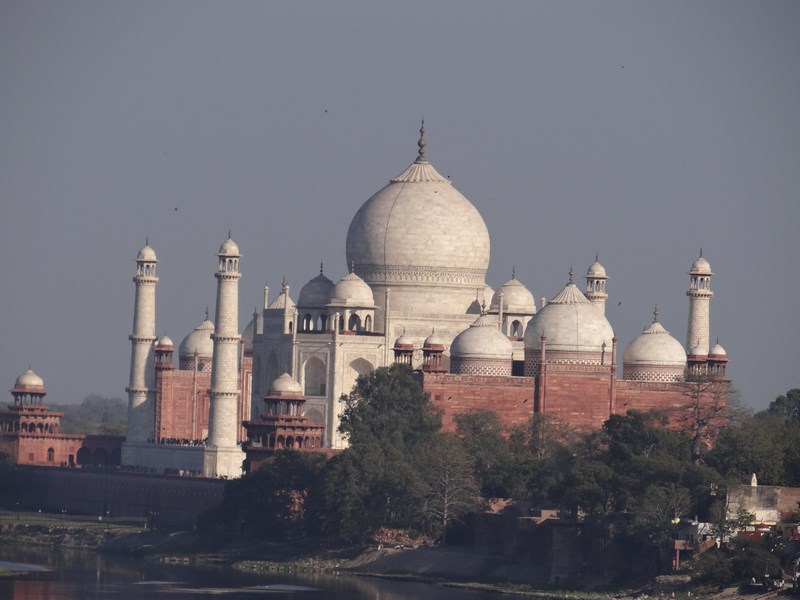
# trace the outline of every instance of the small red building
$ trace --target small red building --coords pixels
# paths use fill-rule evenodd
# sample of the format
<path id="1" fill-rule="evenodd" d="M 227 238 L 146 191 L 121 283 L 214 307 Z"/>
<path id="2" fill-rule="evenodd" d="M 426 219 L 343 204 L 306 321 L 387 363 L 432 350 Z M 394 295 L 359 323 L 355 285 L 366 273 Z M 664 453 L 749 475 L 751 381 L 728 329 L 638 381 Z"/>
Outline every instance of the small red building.
<path id="1" fill-rule="evenodd" d="M 5 453 L 14 464 L 65 467 L 92 465 L 99 466 L 119 465 L 122 437 L 114 436 L 98 436 L 60 433 L 60 421 L 64 413 L 52 411 L 42 402 L 47 393 L 42 378 L 30 369 L 18 377 L 11 391 L 15 403 L 0 411 L 0 452 Z"/>

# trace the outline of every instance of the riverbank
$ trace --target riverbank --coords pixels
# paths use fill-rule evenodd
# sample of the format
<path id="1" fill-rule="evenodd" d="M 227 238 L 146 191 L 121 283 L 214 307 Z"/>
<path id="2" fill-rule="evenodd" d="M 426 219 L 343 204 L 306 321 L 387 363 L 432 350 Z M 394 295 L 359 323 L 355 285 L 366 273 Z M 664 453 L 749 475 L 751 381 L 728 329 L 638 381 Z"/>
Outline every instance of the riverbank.
<path id="1" fill-rule="evenodd" d="M 0 513 L 0 544 L 72 548 L 135 556 L 167 564 L 217 564 L 248 572 L 346 573 L 363 576 L 423 582 L 452 587 L 508 593 L 543 598 L 606 600 L 612 595 L 617 598 L 641 598 L 651 596 L 691 598 L 686 579 L 663 579 L 646 589 L 594 592 L 568 591 L 547 585 L 545 573 L 534 566 L 463 550 L 426 547 L 414 548 L 383 547 L 359 548 L 324 547 L 316 543 L 222 542 L 185 531 L 163 531 L 146 528 L 144 522 L 91 519 L 59 515 Z M 736 590 L 725 590 L 725 600 L 738 596 Z"/>

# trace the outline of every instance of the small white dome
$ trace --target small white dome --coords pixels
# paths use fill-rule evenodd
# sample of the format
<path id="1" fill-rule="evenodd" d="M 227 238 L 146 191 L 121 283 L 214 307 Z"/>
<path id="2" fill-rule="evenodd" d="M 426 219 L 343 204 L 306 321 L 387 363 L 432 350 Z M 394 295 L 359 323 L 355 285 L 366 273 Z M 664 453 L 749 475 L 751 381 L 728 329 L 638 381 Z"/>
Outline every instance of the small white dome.
<path id="1" fill-rule="evenodd" d="M 455 358 L 502 359 L 511 359 L 513 351 L 512 342 L 499 330 L 497 316 L 484 314 L 480 316 L 470 327 L 458 334 L 451 344 L 450 355 Z"/>
<path id="2" fill-rule="evenodd" d="M 209 358 L 213 356 L 213 341 L 211 337 L 214 332 L 214 325 L 210 320 L 206 319 L 184 338 L 179 347 L 179 356 L 183 358 L 191 358 L 196 354 L 201 357 L 207 357 Z"/>
<path id="3" fill-rule="evenodd" d="M 396 347 L 401 346 L 413 346 L 414 342 L 413 338 L 405 333 L 405 330 L 402 335 L 395 340 L 394 345 Z"/>
<path id="4" fill-rule="evenodd" d="M 374 299 L 372 291 L 367 283 L 352 271 L 339 281 L 334 287 L 330 303 L 336 305 L 347 304 L 345 305 L 364 307 L 374 307 Z"/>
<path id="5" fill-rule="evenodd" d="M 148 243 L 142 248 L 141 248 L 137 256 L 137 261 L 157 262 L 156 254 L 152 247 L 150 247 Z"/>
<path id="6" fill-rule="evenodd" d="M 532 293 L 512 274 L 512 278 L 503 284 L 494 294 L 491 301 L 491 310 L 498 311 L 500 307 L 500 295 L 502 292 L 503 298 L 503 312 L 534 314 L 536 311 L 536 302 Z"/>
<path id="7" fill-rule="evenodd" d="M 691 268 L 689 274 L 694 275 L 713 275 L 711 270 L 710 263 L 706 259 L 702 257 L 702 252 L 700 257 L 696 259 L 693 263 Z"/>
<path id="8" fill-rule="evenodd" d="M 596 256 L 596 260 L 589 266 L 586 277 L 591 278 L 607 278 L 606 271 L 602 264 L 598 261 Z"/>
<path id="9" fill-rule="evenodd" d="M 335 287 L 332 281 L 325 276 L 321 269 L 319 274 L 304 285 L 301 290 L 299 295 L 298 302 L 298 307 L 324 307 L 331 301 L 332 293 Z"/>
<path id="10" fill-rule="evenodd" d="M 644 328 L 643 332 L 629 343 L 623 352 L 623 365 L 653 365 L 676 366 L 685 367 L 687 358 L 686 353 L 681 343 L 669 334 L 669 332 L 655 319 L 651 324 Z"/>
<path id="11" fill-rule="evenodd" d="M 35 373 L 32 369 L 28 368 L 25 372 L 18 377 L 15 382 L 15 389 L 40 389 L 44 388 L 44 383 L 42 378 Z"/>
<path id="12" fill-rule="evenodd" d="M 546 335 L 546 350 L 581 352 L 602 352 L 604 343 L 610 352 L 614 335 L 612 327 L 601 311 L 583 295 L 571 280 L 562 291 L 537 312 L 528 324 L 524 337 L 524 346 L 526 351 L 541 349 L 541 336 Z"/>
<path id="13" fill-rule="evenodd" d="M 706 348 L 703 348 L 698 338 L 696 345 L 691 348 L 689 355 L 702 356 L 706 355 Z"/>
<path id="14" fill-rule="evenodd" d="M 170 347 L 174 346 L 173 341 L 166 335 L 162 336 L 159 340 L 158 339 L 157 346 L 162 347 Z"/>
<path id="15" fill-rule="evenodd" d="M 429 337 L 424 340 L 423 345 L 428 347 L 433 346 L 442 346 L 446 345 L 445 340 L 440 335 L 433 331 Z"/>
<path id="16" fill-rule="evenodd" d="M 269 388 L 269 393 L 280 392 L 285 392 L 302 394 L 302 386 L 287 373 L 285 371 L 283 374 L 272 382 Z"/>
<path id="17" fill-rule="evenodd" d="M 239 246 L 231 239 L 229 237 L 220 247 L 218 255 L 225 256 L 240 256 Z"/>
<path id="18" fill-rule="evenodd" d="M 726 350 L 720 345 L 718 341 L 709 351 L 709 355 L 723 356 L 727 356 Z"/>

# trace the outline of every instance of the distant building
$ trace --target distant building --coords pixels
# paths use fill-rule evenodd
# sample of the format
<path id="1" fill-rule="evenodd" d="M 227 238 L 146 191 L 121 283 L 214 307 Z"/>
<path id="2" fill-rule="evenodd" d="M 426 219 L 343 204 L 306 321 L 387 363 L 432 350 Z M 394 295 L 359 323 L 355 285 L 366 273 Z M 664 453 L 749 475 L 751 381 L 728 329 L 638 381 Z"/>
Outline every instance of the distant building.
<path id="1" fill-rule="evenodd" d="M 111 466 L 120 464 L 120 448 L 123 438 L 118 436 L 67 434 L 60 432 L 62 412 L 52 411 L 42 402 L 47 393 L 42 378 L 29 368 L 17 378 L 14 387 L 10 390 L 15 402 L 0 411 L 0 452 L 6 454 L 14 464 L 58 467 L 95 466 Z"/>

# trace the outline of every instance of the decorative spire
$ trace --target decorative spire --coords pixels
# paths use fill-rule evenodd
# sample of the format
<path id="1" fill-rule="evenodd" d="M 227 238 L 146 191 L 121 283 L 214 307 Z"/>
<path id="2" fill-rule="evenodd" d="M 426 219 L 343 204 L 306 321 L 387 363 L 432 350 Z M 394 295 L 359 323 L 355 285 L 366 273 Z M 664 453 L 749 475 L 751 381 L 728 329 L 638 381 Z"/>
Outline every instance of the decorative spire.
<path id="1" fill-rule="evenodd" d="M 231 237 L 231 231 L 229 228 L 228 233 L 228 238 L 230 241 Z"/>
<path id="2" fill-rule="evenodd" d="M 209 320 L 209 309 L 207 305 L 205 308 L 205 320 Z"/>
<path id="3" fill-rule="evenodd" d="M 573 282 L 574 270 L 573 265 L 570 265 L 569 276 L 569 281 L 568 283 L 572 284 Z"/>
<path id="4" fill-rule="evenodd" d="M 703 250 L 701 246 L 700 248 L 699 257 L 703 258 Z"/>
<path id="5" fill-rule="evenodd" d="M 654 316 L 653 323 L 658 322 L 658 315 L 659 313 L 657 304 L 656 303 L 653 314 Z"/>
<path id="6" fill-rule="evenodd" d="M 351 261 L 350 273 L 355 273 L 355 261 Z"/>
<path id="7" fill-rule="evenodd" d="M 320 275 L 324 274 L 323 273 L 323 263 L 321 260 L 320 265 Z"/>
<path id="8" fill-rule="evenodd" d="M 425 130 L 424 125 L 424 117 L 421 122 L 420 137 L 418 143 L 418 157 L 416 162 L 427 162 L 427 159 L 425 157 L 425 147 L 427 143 L 424 137 Z"/>
<path id="9" fill-rule="evenodd" d="M 596 251 L 595 260 L 595 262 L 599 262 L 599 255 Z"/>
<path id="10" fill-rule="evenodd" d="M 285 294 L 286 292 L 288 287 L 288 283 L 286 279 L 285 274 L 282 278 L 282 290 Z"/>
<path id="11" fill-rule="evenodd" d="M 145 246 L 149 246 L 149 236 L 146 236 L 146 242 Z"/>
<path id="12" fill-rule="evenodd" d="M 513 280 L 516 279 L 515 272 L 515 266 L 516 265 L 512 266 L 512 275 L 511 279 Z"/>

